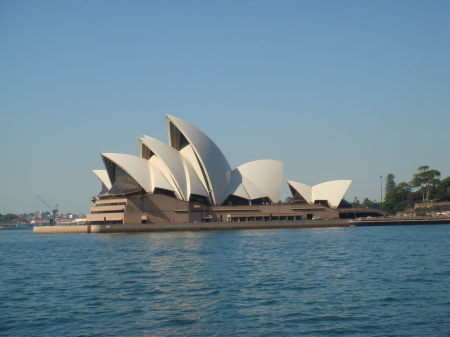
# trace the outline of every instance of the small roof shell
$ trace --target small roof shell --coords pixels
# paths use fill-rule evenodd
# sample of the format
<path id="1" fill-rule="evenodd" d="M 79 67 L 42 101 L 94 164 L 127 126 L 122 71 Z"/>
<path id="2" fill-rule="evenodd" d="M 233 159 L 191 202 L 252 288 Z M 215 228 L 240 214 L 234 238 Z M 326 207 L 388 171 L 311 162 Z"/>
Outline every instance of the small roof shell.
<path id="1" fill-rule="evenodd" d="M 94 174 L 99 178 L 108 190 L 111 189 L 112 185 L 109 178 L 108 174 L 106 170 L 93 170 Z"/>
<path id="2" fill-rule="evenodd" d="M 282 161 L 266 159 L 264 160 L 257 160 L 242 165 L 237 168 L 242 175 L 261 191 L 262 191 L 265 197 L 269 197 L 272 202 L 278 202 L 280 197 L 283 174 L 283 165 Z M 251 199 L 256 199 L 251 195 L 250 195 Z M 245 182 L 243 187 L 246 187 Z"/>
<path id="3" fill-rule="evenodd" d="M 115 153 L 103 153 L 102 157 L 108 159 L 120 167 L 139 183 L 142 188 L 147 192 L 152 192 L 153 188 L 152 188 L 150 171 L 149 162 L 145 159 L 135 156 L 127 154 Z M 108 173 L 110 180 L 112 179 L 108 171 Z"/>

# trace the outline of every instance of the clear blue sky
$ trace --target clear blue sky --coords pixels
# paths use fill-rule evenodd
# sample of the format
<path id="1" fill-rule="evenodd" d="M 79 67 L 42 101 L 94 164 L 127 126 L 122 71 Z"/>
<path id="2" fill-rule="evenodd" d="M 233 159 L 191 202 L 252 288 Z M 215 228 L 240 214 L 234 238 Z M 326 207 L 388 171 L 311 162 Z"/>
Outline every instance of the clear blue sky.
<path id="1" fill-rule="evenodd" d="M 92 197 L 100 191 L 101 184 L 91 170 L 103 168 L 100 152 L 116 152 L 138 155 L 138 138 L 146 134 L 167 142 L 165 115 L 171 114 L 196 125 L 214 140 L 234 168 L 246 162 L 259 159 L 276 159 L 284 162 L 284 178 L 312 185 L 335 179 L 353 179 L 345 199 L 380 199 L 380 177 L 393 172 L 397 182 L 409 181 L 419 166 L 426 165 L 441 172 L 443 177 L 450 176 L 450 23 L 450 1 L 45 1 L 5 1 L 0 1 L 0 214 L 48 210 L 35 196 L 40 196 L 52 205 L 58 204 L 61 212 L 88 213 Z M 282 199 L 290 195 L 287 184 L 283 183 Z"/>

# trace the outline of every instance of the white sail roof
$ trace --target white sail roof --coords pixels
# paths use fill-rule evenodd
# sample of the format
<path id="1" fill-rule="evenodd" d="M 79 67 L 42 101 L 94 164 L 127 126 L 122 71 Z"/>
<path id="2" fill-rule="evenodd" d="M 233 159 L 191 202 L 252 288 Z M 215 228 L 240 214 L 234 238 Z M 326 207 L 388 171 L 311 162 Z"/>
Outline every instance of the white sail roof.
<path id="1" fill-rule="evenodd" d="M 264 194 L 264 197 L 269 197 L 272 202 L 277 202 L 280 198 L 283 170 L 283 162 L 276 160 L 256 160 L 239 166 L 238 169 L 243 176 L 247 179 Z M 251 199 L 255 199 L 251 194 Z M 246 184 L 244 184 L 245 188 Z"/>
<path id="2" fill-rule="evenodd" d="M 114 163 L 120 167 L 126 172 L 147 192 L 151 192 L 152 188 L 149 162 L 142 158 L 135 156 L 127 154 L 115 153 L 104 153 L 101 155 Z M 113 180 L 111 176 L 113 174 L 108 170 L 108 174 L 111 181 Z"/>
<path id="3" fill-rule="evenodd" d="M 228 185 L 231 179 L 231 169 L 229 164 L 224 155 L 213 141 L 205 134 L 200 130 L 191 124 L 179 118 L 172 116 L 166 115 L 169 138 L 169 145 L 175 149 L 180 150 L 180 133 L 183 135 L 192 147 L 196 156 L 195 160 L 201 165 L 201 171 L 196 173 L 200 176 L 204 175 L 207 191 L 209 188 L 214 204 L 220 204 L 224 200 Z M 193 159 L 191 156 L 189 159 L 194 167 Z"/>
<path id="4" fill-rule="evenodd" d="M 269 197 L 266 192 L 264 192 L 250 180 L 247 177 L 243 176 L 243 180 L 242 185 L 248 194 L 250 200 Z"/>
<path id="5" fill-rule="evenodd" d="M 240 197 L 244 199 L 250 200 L 251 199 L 248 193 L 244 187 L 243 184 L 243 178 L 241 174 L 238 169 L 234 169 L 232 172 L 232 178 L 230 182 L 227 190 L 225 200 L 230 195 L 232 195 Z"/>
<path id="6" fill-rule="evenodd" d="M 288 185 L 290 186 L 302 196 L 309 204 L 313 204 L 314 200 L 312 194 L 312 187 L 308 185 L 302 183 L 291 181 L 287 181 Z"/>
<path id="7" fill-rule="evenodd" d="M 93 170 L 94 174 L 99 178 L 108 190 L 111 189 L 112 185 L 110 181 L 109 177 L 106 170 Z"/>
<path id="8" fill-rule="evenodd" d="M 334 208 L 338 207 L 352 181 L 350 180 L 336 180 L 319 184 L 312 187 L 298 182 L 288 181 L 288 184 L 296 191 L 310 204 L 314 204 L 318 200 L 326 200 L 330 207 Z"/>
<path id="9" fill-rule="evenodd" d="M 210 196 L 205 187 L 196 173 L 196 172 L 192 166 L 191 163 L 183 159 L 186 175 L 186 179 L 188 188 L 187 193 L 187 201 L 189 201 L 192 194 L 203 196 L 205 197 L 211 202 Z"/>
<path id="10" fill-rule="evenodd" d="M 117 183 L 135 185 L 139 184 L 147 193 L 155 193 L 155 189 L 163 189 L 174 192 L 175 197 L 181 200 L 189 201 L 192 195 L 205 196 L 211 204 L 220 205 L 230 194 L 250 201 L 262 198 L 269 198 L 273 203 L 280 199 L 283 165 L 281 161 L 265 159 L 253 161 L 242 165 L 232 171 L 228 162 L 223 154 L 214 142 L 203 132 L 191 124 L 179 118 L 167 114 L 166 119 L 169 141 L 169 145 L 149 136 L 145 136 L 139 139 L 140 157 L 126 154 L 112 153 L 102 154 L 106 170 L 93 170 L 106 188 L 115 189 L 116 173 L 125 178 Z M 319 200 L 326 200 L 331 207 L 337 209 L 352 180 L 335 180 L 312 186 L 292 181 L 288 181 L 289 186 L 311 204 Z M 116 165 L 128 174 L 116 169 Z"/>
<path id="11" fill-rule="evenodd" d="M 155 158 L 149 160 L 151 183 L 152 188 L 150 192 L 153 193 L 155 190 L 155 188 L 159 188 L 175 192 L 175 195 L 177 195 L 179 199 L 183 199 L 182 198 L 176 191 L 176 190 L 172 184 L 167 180 L 165 175 L 161 170 L 159 166 L 160 161 L 159 159 L 155 157 Z"/>
<path id="12" fill-rule="evenodd" d="M 352 181 L 350 180 L 336 180 L 334 181 L 324 182 L 313 187 L 314 193 L 318 192 L 325 197 L 325 200 L 327 200 L 330 207 L 334 208 L 338 207 L 346 192 Z"/>
<path id="13" fill-rule="evenodd" d="M 172 189 L 177 190 L 181 198 L 185 200 L 188 197 L 187 192 L 187 186 L 185 170 L 182 157 L 178 151 L 164 143 L 154 138 L 145 135 L 144 138 L 140 138 L 140 144 L 141 142 L 140 150 L 142 147 L 142 143 L 146 145 L 160 160 L 157 165 L 160 169 L 168 181 L 171 182 Z"/>

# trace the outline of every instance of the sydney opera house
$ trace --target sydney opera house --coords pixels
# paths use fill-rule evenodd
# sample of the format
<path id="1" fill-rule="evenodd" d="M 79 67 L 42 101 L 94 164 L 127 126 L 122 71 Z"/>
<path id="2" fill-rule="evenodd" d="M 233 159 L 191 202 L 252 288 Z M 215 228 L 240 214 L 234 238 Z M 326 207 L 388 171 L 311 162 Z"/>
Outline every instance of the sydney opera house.
<path id="1" fill-rule="evenodd" d="M 283 163 L 277 160 L 266 159 L 249 162 L 233 169 L 222 152 L 206 134 L 191 124 L 179 118 L 167 115 L 166 120 L 168 136 L 168 145 L 147 135 L 139 139 L 139 156 L 116 153 L 101 153 L 105 170 L 93 170 L 102 183 L 102 191 L 93 198 L 94 204 L 86 220 L 92 224 L 126 224 L 159 223 L 255 221 L 325 219 L 349 217 L 348 204 L 343 198 L 351 182 L 347 180 L 332 181 L 313 186 L 293 181 L 286 181 L 293 195 L 289 203 L 279 203 L 283 176 Z"/>

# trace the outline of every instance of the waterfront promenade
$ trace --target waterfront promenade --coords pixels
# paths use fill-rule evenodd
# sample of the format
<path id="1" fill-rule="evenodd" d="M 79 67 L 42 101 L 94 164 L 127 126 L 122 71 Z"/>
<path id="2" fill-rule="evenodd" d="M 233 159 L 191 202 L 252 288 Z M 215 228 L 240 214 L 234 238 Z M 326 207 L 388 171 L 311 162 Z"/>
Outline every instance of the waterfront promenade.
<path id="1" fill-rule="evenodd" d="M 298 228 L 322 228 L 333 227 L 368 226 L 410 225 L 445 224 L 450 223 L 450 217 L 433 217 L 417 218 L 368 218 L 352 220 L 348 219 L 312 220 L 288 221 L 257 221 L 235 222 L 217 222 L 195 223 L 178 223 L 144 224 L 110 225 L 107 224 L 99 225 L 59 226 L 37 226 L 33 228 L 34 234 L 69 234 L 92 233 L 116 233 L 139 232 L 185 231 L 225 230 L 254 229 Z"/>
<path id="2" fill-rule="evenodd" d="M 349 227 L 348 219 L 332 219 L 330 220 L 312 220 L 290 221 L 257 221 L 235 222 L 216 222 L 194 223 L 173 223 L 151 224 L 104 225 L 57 226 L 37 226 L 33 228 L 35 234 L 94 233 L 115 233 L 138 232 L 184 231 L 224 230 L 253 229 L 293 228 L 315 228 L 338 227 Z"/>
<path id="3" fill-rule="evenodd" d="M 353 219 L 349 221 L 349 224 L 353 226 L 381 226 L 404 225 L 412 225 L 435 224 L 450 224 L 450 217 L 400 217 L 398 218 L 369 218 Z"/>

